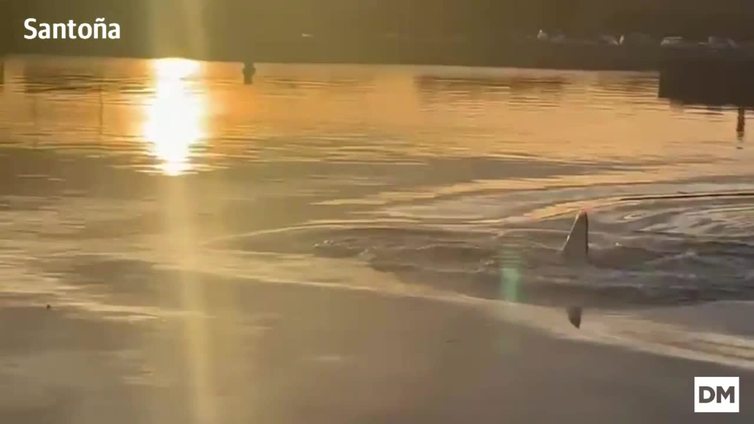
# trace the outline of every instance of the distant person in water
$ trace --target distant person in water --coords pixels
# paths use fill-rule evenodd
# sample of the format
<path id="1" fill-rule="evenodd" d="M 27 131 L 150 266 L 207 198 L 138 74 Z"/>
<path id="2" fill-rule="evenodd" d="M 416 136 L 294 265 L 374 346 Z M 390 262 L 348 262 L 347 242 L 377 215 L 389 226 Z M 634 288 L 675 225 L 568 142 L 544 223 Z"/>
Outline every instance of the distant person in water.
<path id="1" fill-rule="evenodd" d="M 253 61 L 247 60 L 244 64 L 243 72 L 244 82 L 246 84 L 252 84 L 254 76 L 256 72 L 256 69 Z"/>

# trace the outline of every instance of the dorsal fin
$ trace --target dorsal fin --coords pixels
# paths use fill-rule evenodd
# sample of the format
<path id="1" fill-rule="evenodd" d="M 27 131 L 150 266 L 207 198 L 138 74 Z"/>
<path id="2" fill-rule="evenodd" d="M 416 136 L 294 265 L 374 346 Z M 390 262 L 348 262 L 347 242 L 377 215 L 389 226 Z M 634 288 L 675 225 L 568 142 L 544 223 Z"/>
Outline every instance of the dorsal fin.
<path id="1" fill-rule="evenodd" d="M 588 216 L 586 212 L 582 211 L 577 216 L 572 226 L 571 230 L 561 251 L 562 255 L 567 259 L 573 261 L 581 261 L 585 262 L 588 260 L 589 238 L 589 229 Z"/>
<path id="2" fill-rule="evenodd" d="M 569 321 L 576 329 L 580 328 L 582 320 L 583 308 L 581 307 L 570 307 L 566 309 Z"/>

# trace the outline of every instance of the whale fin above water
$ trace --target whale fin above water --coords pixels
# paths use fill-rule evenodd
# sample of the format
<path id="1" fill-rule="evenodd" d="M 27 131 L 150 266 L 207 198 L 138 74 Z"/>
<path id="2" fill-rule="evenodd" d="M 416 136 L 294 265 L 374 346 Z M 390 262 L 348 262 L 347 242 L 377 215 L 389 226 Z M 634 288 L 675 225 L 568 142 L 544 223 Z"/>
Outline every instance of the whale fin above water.
<path id="1" fill-rule="evenodd" d="M 573 224 L 570 232 L 561 250 L 561 255 L 570 262 L 587 262 L 589 258 L 589 229 L 588 216 L 586 212 L 582 211 L 577 216 Z"/>

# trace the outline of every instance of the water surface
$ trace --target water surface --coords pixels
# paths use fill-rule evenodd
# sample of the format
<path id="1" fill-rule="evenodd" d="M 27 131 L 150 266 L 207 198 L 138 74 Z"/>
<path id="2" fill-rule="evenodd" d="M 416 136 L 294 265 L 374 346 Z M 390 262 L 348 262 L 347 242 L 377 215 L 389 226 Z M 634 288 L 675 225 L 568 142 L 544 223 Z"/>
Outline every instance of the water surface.
<path id="1" fill-rule="evenodd" d="M 368 288 L 372 290 L 425 290 L 483 298 L 562 306 L 575 303 L 606 308 L 642 307 L 726 299 L 750 299 L 754 291 L 754 251 L 751 164 L 754 157 L 745 137 L 736 137 L 736 110 L 675 105 L 657 97 L 658 79 L 655 73 L 585 72 L 435 67 L 261 64 L 253 85 L 242 85 L 240 64 L 195 62 L 178 59 L 147 60 L 28 57 L 8 58 L 0 94 L 0 247 L 3 283 L 21 291 L 54 293 L 70 299 L 85 295 L 64 290 L 90 272 L 118 273 L 139 279 L 137 263 L 264 280 Z M 593 253 L 603 259 L 598 266 L 574 268 L 563 265 L 556 256 L 575 213 L 584 208 L 591 212 Z"/>

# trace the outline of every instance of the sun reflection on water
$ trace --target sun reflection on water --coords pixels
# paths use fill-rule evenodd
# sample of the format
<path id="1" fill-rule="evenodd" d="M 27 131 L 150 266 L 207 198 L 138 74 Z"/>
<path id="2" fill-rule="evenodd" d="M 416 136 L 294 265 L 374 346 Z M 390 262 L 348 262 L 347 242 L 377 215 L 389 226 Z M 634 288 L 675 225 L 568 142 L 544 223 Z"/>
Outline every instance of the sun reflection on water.
<path id="1" fill-rule="evenodd" d="M 155 85 L 154 97 L 146 104 L 146 117 L 143 130 L 143 136 L 150 144 L 150 151 L 159 161 L 158 170 L 166 175 L 175 176 L 184 174 L 192 169 L 191 158 L 191 148 L 205 137 L 205 115 L 206 106 L 204 96 L 192 88 L 188 78 L 196 75 L 201 69 L 200 62 L 184 59 L 170 58 L 153 61 Z"/>

